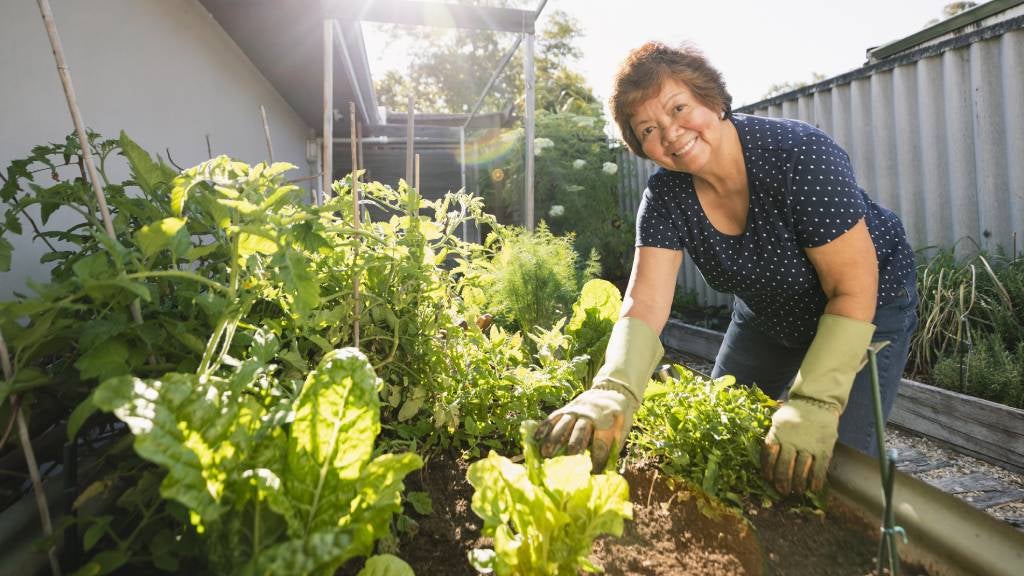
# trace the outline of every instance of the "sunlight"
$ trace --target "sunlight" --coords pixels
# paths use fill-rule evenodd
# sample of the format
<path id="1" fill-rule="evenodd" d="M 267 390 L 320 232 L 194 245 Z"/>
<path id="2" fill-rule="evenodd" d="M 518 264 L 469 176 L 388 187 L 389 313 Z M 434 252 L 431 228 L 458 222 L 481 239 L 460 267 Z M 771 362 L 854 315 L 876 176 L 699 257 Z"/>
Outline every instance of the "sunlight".
<path id="1" fill-rule="evenodd" d="M 523 135 L 522 130 L 489 130 L 479 137 L 474 139 L 475 145 L 466 147 L 466 165 L 486 165 L 504 157 L 511 153 Z"/>

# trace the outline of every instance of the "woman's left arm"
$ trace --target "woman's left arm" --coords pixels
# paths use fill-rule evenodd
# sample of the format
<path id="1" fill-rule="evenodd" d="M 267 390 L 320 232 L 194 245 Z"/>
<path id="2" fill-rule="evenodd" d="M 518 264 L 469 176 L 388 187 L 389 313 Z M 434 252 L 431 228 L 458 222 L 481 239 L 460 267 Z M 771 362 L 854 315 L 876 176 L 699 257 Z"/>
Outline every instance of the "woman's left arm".
<path id="1" fill-rule="evenodd" d="M 829 301 L 820 320 L 816 335 L 807 352 L 785 403 L 772 417 L 773 424 L 766 437 L 762 453 L 763 472 L 780 493 L 803 492 L 808 488 L 816 492 L 824 486 L 827 470 L 838 435 L 838 421 L 846 405 L 850 389 L 875 328 L 872 323 L 875 312 L 879 277 L 876 252 L 864 219 L 860 218 L 850 229 L 823 245 L 805 249 L 818 275 L 821 286 Z"/>
<path id="2" fill-rule="evenodd" d="M 828 299 L 825 313 L 872 323 L 875 313 L 879 276 L 877 257 L 874 245 L 864 219 L 862 217 L 853 227 L 827 244 L 812 248 L 805 248 L 805 252 L 817 272 L 822 289 Z"/>

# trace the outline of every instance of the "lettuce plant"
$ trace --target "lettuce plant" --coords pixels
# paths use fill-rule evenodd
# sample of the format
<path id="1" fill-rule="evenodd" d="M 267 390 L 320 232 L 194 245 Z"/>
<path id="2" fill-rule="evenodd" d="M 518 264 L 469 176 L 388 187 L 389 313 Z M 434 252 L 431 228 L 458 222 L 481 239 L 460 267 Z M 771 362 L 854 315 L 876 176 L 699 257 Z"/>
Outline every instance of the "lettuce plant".
<path id="1" fill-rule="evenodd" d="M 232 379 L 200 378 L 194 374 L 170 373 L 149 381 L 126 375 L 105 381 L 92 396 L 95 404 L 119 417 L 133 431 L 135 452 L 167 472 L 159 488 L 162 496 L 183 505 L 207 545 L 210 567 L 214 573 L 259 574 L 329 574 L 351 557 L 369 555 L 375 541 L 389 532 L 392 515 L 400 510 L 404 476 L 423 465 L 417 454 L 389 454 L 372 458 L 374 442 L 380 430 L 377 378 L 366 357 L 354 348 L 329 352 L 309 375 L 291 410 L 269 409 L 254 395 L 254 382 L 267 377 L 267 367 L 257 357 L 242 362 Z"/>
<path id="2" fill-rule="evenodd" d="M 756 387 L 738 386 L 730 375 L 712 381 L 695 375 L 681 366 L 676 366 L 679 377 L 651 383 L 646 390 L 644 402 L 637 412 L 629 441 L 631 457 L 656 459 L 662 471 L 673 477 L 684 479 L 710 495 L 738 507 L 745 497 L 760 497 L 765 500 L 775 500 L 779 496 L 760 475 L 760 453 L 764 438 L 771 424 L 771 416 L 777 404 Z"/>
<path id="3" fill-rule="evenodd" d="M 594 539 L 602 534 L 622 535 L 624 519 L 633 519 L 627 481 L 615 472 L 592 476 L 589 453 L 543 460 L 532 438 L 537 422 L 525 422 L 521 428 L 526 466 L 514 463 L 491 450 L 487 458 L 471 465 L 466 475 L 476 491 L 472 500 L 472 510 L 484 520 L 483 534 L 493 537 L 494 549 L 477 549 L 470 553 L 471 563 L 479 570 L 498 574 L 567 575 L 576 575 L 580 569 L 590 572 L 601 572 L 588 558 Z"/>

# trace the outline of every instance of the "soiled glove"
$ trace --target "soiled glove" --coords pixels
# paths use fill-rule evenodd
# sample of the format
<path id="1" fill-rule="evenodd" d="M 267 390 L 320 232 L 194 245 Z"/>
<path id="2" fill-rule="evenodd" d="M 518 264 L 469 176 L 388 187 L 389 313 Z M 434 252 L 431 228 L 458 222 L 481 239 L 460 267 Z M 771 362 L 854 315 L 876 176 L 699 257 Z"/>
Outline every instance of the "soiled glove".
<path id="1" fill-rule="evenodd" d="M 657 334 L 642 320 L 627 317 L 619 320 L 614 326 L 608 344 L 604 363 L 594 380 L 592 388 L 582 393 L 564 407 L 554 412 L 538 426 L 535 437 L 541 444 L 541 453 L 545 458 L 561 453 L 577 454 L 590 447 L 594 474 L 603 472 L 611 455 L 620 449 L 630 430 L 633 415 L 640 404 L 649 379 L 664 351 Z"/>
<path id="2" fill-rule="evenodd" d="M 774 483 L 775 488 L 784 496 L 792 491 L 803 493 L 809 486 L 812 491 L 819 491 L 824 485 L 827 471 L 838 436 L 838 420 L 845 408 L 855 376 L 863 365 L 866 352 L 875 329 L 873 324 L 836 315 L 824 314 L 819 321 L 817 333 L 805 356 L 787 401 L 772 417 L 772 426 L 768 433 L 762 452 L 762 467 L 765 478 Z"/>

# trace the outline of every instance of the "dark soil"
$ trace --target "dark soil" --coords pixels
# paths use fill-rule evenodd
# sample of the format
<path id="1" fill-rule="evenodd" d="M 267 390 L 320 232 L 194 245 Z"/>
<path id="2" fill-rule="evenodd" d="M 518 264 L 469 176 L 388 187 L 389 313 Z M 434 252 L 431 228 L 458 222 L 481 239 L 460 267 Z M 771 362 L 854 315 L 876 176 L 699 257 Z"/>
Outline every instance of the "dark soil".
<path id="1" fill-rule="evenodd" d="M 835 502 L 826 516 L 780 505 L 768 509 L 748 510 L 750 523 L 733 513 L 719 510 L 714 519 L 700 511 L 715 508 L 698 496 L 674 487 L 650 467 L 626 471 L 634 509 L 634 521 L 627 523 L 622 537 L 604 537 L 596 541 L 591 559 L 612 576 L 638 575 L 865 576 L 874 572 L 878 527 L 867 524 Z M 466 557 L 473 548 L 489 546 L 489 540 L 481 535 L 482 521 L 471 511 L 472 488 L 464 477 L 469 463 L 441 455 L 430 460 L 421 471 L 407 478 L 407 491 L 427 491 L 432 498 L 434 513 L 424 518 L 407 509 L 418 525 L 414 532 L 403 536 L 396 554 L 408 562 L 418 576 L 473 576 L 477 574 Z M 903 564 L 901 573 L 910 576 L 928 574 L 922 570 Z M 349 565 L 341 573 L 354 575 L 360 567 Z"/>

